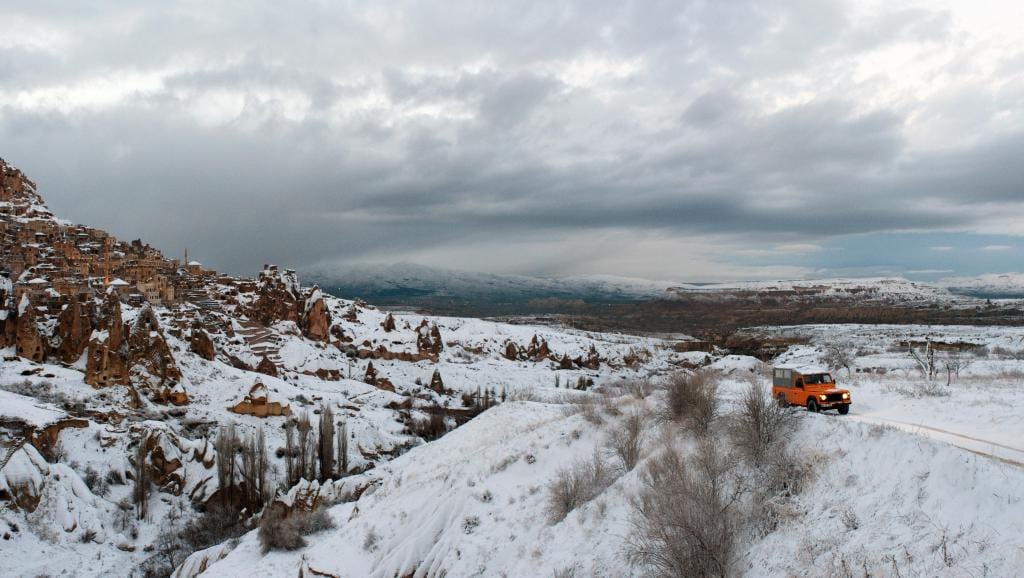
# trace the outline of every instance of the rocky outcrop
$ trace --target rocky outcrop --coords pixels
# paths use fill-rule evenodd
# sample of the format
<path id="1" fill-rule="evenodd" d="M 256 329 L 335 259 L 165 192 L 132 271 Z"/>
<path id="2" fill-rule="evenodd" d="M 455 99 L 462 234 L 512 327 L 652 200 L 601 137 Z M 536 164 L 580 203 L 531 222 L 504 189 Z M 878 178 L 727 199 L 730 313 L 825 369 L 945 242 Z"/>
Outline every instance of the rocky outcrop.
<path id="1" fill-rule="evenodd" d="M 208 333 L 201 327 L 192 327 L 189 349 L 195 354 L 208 361 L 213 361 L 216 357 L 216 350 L 214 342 Z"/>
<path id="2" fill-rule="evenodd" d="M 149 392 L 149 398 L 156 402 L 182 405 L 188 402 L 187 394 L 181 386 L 181 373 L 163 335 L 157 317 L 148 305 L 139 313 L 127 337 L 121 314 L 121 305 L 115 293 L 108 292 L 101 319 L 89 343 L 85 382 L 95 387 L 104 387 L 116 385 L 132 385 Z"/>
<path id="3" fill-rule="evenodd" d="M 152 400 L 160 402 L 181 405 L 187 402 L 187 396 L 179 386 L 182 376 L 162 332 L 157 318 L 151 307 L 147 305 L 139 314 L 132 327 L 128 342 L 128 362 L 130 382 L 134 385 L 150 391 Z"/>
<path id="4" fill-rule="evenodd" d="M 303 314 L 300 320 L 300 328 L 304 336 L 312 340 L 326 342 L 330 339 L 331 318 L 328 308 L 319 288 L 315 285 L 306 301 Z"/>
<path id="5" fill-rule="evenodd" d="M 385 332 L 392 332 L 396 330 L 396 324 L 393 315 L 389 312 L 385 317 L 381 325 Z"/>
<path id="6" fill-rule="evenodd" d="M 121 312 L 121 304 L 116 294 L 108 291 L 102 307 L 100 319 L 89 343 L 85 382 L 95 387 L 103 387 L 129 384 L 128 361 L 128 347 Z"/>
<path id="7" fill-rule="evenodd" d="M 263 418 L 275 416 L 290 416 L 292 413 L 289 405 L 273 398 L 268 388 L 261 382 L 257 381 L 243 399 L 233 406 L 229 410 L 235 413 L 254 416 Z"/>
<path id="8" fill-rule="evenodd" d="M 395 390 L 393 385 L 388 378 L 381 376 L 371 361 L 368 363 L 365 375 L 363 381 L 368 384 L 383 390 L 394 392 Z"/>
<path id="9" fill-rule="evenodd" d="M 16 352 L 18 356 L 37 362 L 41 362 L 45 359 L 47 352 L 47 342 L 39 330 L 36 320 L 37 315 L 34 307 L 29 300 L 27 295 L 22 295 L 22 302 L 19 306 L 19 313 L 16 326 Z"/>
<path id="10" fill-rule="evenodd" d="M 443 343 L 439 329 L 436 324 L 429 324 L 425 318 L 416 329 L 417 337 L 417 348 L 420 353 L 425 356 L 436 362 L 443 348 Z"/>
<path id="11" fill-rule="evenodd" d="M 264 356 L 255 369 L 256 372 L 273 377 L 279 377 L 278 367 L 266 356 Z"/>
<path id="12" fill-rule="evenodd" d="M 58 316 L 54 337 L 58 342 L 56 355 L 62 362 L 70 364 L 80 359 L 88 345 L 92 330 L 92 321 L 90 317 L 85 311 L 77 296 L 73 295 L 70 302 L 61 312 Z"/>
<path id="13" fill-rule="evenodd" d="M 268 265 L 261 271 L 257 280 L 256 291 L 256 300 L 244 311 L 249 318 L 268 327 L 280 321 L 290 321 L 298 323 L 302 309 L 302 304 L 300 300 L 300 286 L 294 271 L 288 270 L 281 272 L 276 266 Z"/>
<path id="14" fill-rule="evenodd" d="M 445 394 L 445 388 L 444 383 L 441 377 L 439 370 L 435 369 L 433 373 L 430 381 L 429 388 L 436 393 L 441 394 Z"/>
<path id="15" fill-rule="evenodd" d="M 551 355 L 551 353 L 547 342 L 543 338 L 539 338 L 535 333 L 532 338 L 526 350 L 526 357 L 531 360 L 536 361 L 542 361 L 548 359 Z"/>

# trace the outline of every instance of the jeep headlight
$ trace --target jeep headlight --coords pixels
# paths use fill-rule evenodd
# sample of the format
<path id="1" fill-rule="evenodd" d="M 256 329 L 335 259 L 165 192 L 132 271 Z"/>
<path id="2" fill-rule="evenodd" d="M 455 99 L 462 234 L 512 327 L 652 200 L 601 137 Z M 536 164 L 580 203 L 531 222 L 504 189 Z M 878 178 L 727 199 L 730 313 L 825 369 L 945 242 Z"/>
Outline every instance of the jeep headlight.
<path id="1" fill-rule="evenodd" d="M 843 393 L 842 396 L 843 399 L 848 399 L 850 398 L 850 394 L 848 393 Z"/>
<path id="2" fill-rule="evenodd" d="M 821 401 L 825 401 L 827 398 L 827 396 L 823 394 L 822 394 L 818 396 Z"/>

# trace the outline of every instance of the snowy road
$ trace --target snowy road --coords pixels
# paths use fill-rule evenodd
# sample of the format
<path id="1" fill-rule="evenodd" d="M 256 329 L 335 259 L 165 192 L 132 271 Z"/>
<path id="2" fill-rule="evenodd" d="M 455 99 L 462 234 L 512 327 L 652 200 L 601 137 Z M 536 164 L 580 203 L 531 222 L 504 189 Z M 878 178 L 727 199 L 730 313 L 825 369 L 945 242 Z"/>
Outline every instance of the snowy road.
<path id="1" fill-rule="evenodd" d="M 889 426 L 911 433 L 939 441 L 1019 467 L 1024 467 L 1024 448 L 1015 447 L 994 441 L 917 423 L 913 423 L 874 416 L 850 415 L 847 419 L 873 424 Z"/>

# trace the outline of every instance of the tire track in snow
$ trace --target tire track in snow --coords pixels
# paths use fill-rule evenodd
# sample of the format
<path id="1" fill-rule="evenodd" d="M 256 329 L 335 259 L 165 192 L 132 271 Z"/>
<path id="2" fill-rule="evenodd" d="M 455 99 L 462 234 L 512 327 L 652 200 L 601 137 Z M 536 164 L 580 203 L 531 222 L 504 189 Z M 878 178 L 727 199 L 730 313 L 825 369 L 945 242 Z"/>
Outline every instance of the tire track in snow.
<path id="1" fill-rule="evenodd" d="M 872 416 L 856 416 L 852 415 L 848 418 L 864 423 L 891 426 L 906 432 L 911 433 L 946 443 L 979 455 L 991 458 L 1018 467 L 1024 468 L 1024 449 L 1011 446 L 998 442 L 917 423 L 907 422 Z"/>

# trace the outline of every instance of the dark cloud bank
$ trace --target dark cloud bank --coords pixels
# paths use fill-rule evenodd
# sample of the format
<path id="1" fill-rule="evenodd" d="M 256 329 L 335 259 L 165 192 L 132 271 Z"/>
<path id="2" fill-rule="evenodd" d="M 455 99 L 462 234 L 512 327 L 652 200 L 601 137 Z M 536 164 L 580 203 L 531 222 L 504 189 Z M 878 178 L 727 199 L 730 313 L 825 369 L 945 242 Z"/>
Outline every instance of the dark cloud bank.
<path id="1" fill-rule="evenodd" d="M 856 3 L 796 2 L 720 2 L 354 3 L 267 3 L 249 4 L 98 2 L 79 7 L 54 1 L 0 6 L 18 32 L 0 44 L 0 154 L 32 175 L 57 214 L 110 229 L 122 237 L 142 237 L 175 255 L 185 246 L 215 268 L 248 274 L 267 260 L 299 266 L 325 261 L 406 261 L 486 271 L 557 274 L 603 273 L 700 280 L 750 275 L 805 274 L 813 264 L 791 256 L 862 235 L 927 232 L 930 238 L 978 233 L 1017 235 L 1024 212 L 1024 85 L 1022 53 L 1007 43 L 995 45 L 949 10 L 907 8 L 891 3 L 866 11 Z M 856 242 L 842 241 L 845 251 L 864 261 Z M 752 265 L 750 251 L 765 254 Z"/>

